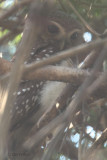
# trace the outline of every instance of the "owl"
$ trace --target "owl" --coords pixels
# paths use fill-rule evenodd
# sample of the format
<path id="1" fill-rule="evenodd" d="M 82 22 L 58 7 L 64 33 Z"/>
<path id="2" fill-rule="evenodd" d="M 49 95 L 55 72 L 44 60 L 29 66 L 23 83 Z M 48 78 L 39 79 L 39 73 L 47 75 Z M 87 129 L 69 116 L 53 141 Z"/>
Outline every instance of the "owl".
<path id="1" fill-rule="evenodd" d="M 36 122 L 32 120 L 32 117 L 36 116 L 37 111 L 41 108 L 51 107 L 53 103 L 61 93 L 63 89 L 66 85 L 66 83 L 54 81 L 47 81 L 41 80 L 43 81 L 35 80 L 25 80 L 27 81 L 22 81 L 19 86 L 18 91 L 12 94 L 16 95 L 16 99 L 13 108 L 11 112 L 11 118 L 10 133 L 11 135 L 9 147 L 9 152 L 16 152 L 16 150 L 21 150 L 20 147 L 22 143 L 26 138 L 29 132 L 35 123 Z M 46 24 L 43 29 L 43 32 L 39 35 L 38 40 L 38 41 L 35 46 L 29 54 L 29 58 L 23 63 L 27 64 L 45 59 L 53 55 L 55 55 L 60 51 L 62 51 L 75 46 L 79 45 L 84 42 L 83 35 L 83 27 L 74 19 L 71 16 L 64 13 L 60 11 L 56 11 L 49 14 L 47 19 Z M 66 66 L 72 66 L 72 62 L 70 58 L 53 65 Z M 78 62 L 77 58 L 76 57 L 73 61 L 74 66 Z M 21 131 L 18 129 L 22 127 Z M 22 136 L 22 132 L 23 134 L 25 136 Z M 16 138 L 16 137 L 20 137 L 21 138 Z"/>

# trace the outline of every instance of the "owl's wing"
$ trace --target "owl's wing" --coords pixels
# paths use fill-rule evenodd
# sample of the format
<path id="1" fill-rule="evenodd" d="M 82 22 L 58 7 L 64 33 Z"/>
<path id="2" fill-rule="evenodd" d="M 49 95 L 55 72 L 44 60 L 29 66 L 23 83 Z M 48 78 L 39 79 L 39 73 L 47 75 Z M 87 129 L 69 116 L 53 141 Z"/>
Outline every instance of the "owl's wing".
<path id="1" fill-rule="evenodd" d="M 13 95 L 16 95 L 16 99 L 14 103 L 13 108 L 10 112 L 11 114 L 11 121 L 10 130 L 12 131 L 16 128 L 21 126 L 22 125 L 36 113 L 41 106 L 39 100 L 40 100 L 40 96 L 39 94 L 42 89 L 45 82 L 44 81 L 32 80 L 26 80 L 21 82 L 17 91 L 18 92 L 13 93 Z M 24 62 L 25 64 L 34 62 L 39 61 L 45 59 L 50 56 L 57 52 L 57 48 L 53 46 L 54 47 L 52 47 L 48 45 L 47 47 L 42 47 L 38 49 L 36 49 L 36 52 L 34 47 L 32 51 L 30 54 L 29 58 Z"/>

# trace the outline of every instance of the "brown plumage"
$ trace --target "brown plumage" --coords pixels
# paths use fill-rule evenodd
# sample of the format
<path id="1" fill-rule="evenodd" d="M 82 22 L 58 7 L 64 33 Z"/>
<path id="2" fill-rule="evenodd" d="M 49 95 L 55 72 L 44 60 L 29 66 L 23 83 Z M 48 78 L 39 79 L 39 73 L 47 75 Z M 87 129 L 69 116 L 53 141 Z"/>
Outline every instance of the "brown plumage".
<path id="1" fill-rule="evenodd" d="M 55 101 L 58 96 L 61 92 L 63 88 L 66 84 L 61 82 L 51 82 L 37 81 L 35 80 L 31 81 L 28 80 L 21 82 L 19 86 L 18 91 L 13 94 L 16 95 L 16 99 L 13 108 L 11 112 L 10 138 L 9 141 L 9 152 L 21 152 L 25 151 L 22 145 L 29 135 L 31 129 L 36 122 L 31 117 L 35 116 L 40 107 L 50 107 L 52 102 Z M 52 12 L 48 17 L 48 19 L 43 31 L 38 38 L 38 42 L 36 45 L 29 54 L 29 58 L 24 62 L 25 64 L 30 63 L 41 60 L 55 54 L 59 51 L 67 49 L 71 47 L 76 46 L 80 44 L 84 41 L 82 36 L 83 32 L 82 26 L 75 20 L 70 16 L 69 16 L 64 13 L 58 11 L 54 13 Z M 56 65 L 67 65 L 68 61 L 67 62 L 66 60 Z M 23 159 L 27 159 L 27 157 L 23 157 Z M 28 158 L 29 160 L 29 155 Z"/>

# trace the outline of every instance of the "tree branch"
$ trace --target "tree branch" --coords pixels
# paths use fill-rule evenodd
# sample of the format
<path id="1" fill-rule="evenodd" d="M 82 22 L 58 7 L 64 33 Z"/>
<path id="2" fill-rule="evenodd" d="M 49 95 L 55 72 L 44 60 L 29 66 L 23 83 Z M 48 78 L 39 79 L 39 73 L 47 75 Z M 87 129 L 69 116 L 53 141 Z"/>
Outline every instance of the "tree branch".
<path id="1" fill-rule="evenodd" d="M 76 47 L 71 48 L 73 49 L 67 49 L 69 50 L 62 51 L 58 53 L 56 54 L 58 55 L 52 56 L 44 60 L 38 61 L 40 62 L 35 62 L 31 64 L 26 65 L 26 68 L 24 70 L 24 74 L 26 74 L 28 72 L 34 71 L 33 70 L 44 66 L 47 65 L 51 64 L 56 63 L 62 60 L 70 57 L 71 59 L 77 56 L 77 57 L 81 57 L 82 61 L 84 56 L 84 59 L 94 47 L 95 48 L 99 46 L 101 46 L 105 44 L 107 44 L 107 38 L 106 38 L 102 40 L 96 40 L 87 44 L 83 44 Z M 96 58 L 99 54 L 99 52 L 96 52 Z"/>
<path id="2" fill-rule="evenodd" d="M 57 66 L 49 66 L 47 67 L 41 68 L 34 71 L 30 73 L 30 72 L 26 74 L 24 74 L 23 79 L 28 80 L 42 80 L 46 81 L 44 80 L 56 81 L 69 82 L 73 84 L 77 85 L 83 82 L 84 78 L 90 75 L 91 74 L 87 71 L 80 69 L 71 68 L 67 67 Z"/>
<path id="3" fill-rule="evenodd" d="M 98 37 L 102 35 L 98 33 L 88 24 L 78 12 L 73 5 L 69 0 L 67 0 L 68 5 L 71 7 L 74 12 L 78 17 L 87 29 L 91 32 L 96 36 Z"/>
<path id="4" fill-rule="evenodd" d="M 107 127 L 102 133 L 100 137 L 94 142 L 90 149 L 88 149 L 86 154 L 83 158 L 83 160 L 86 160 L 88 157 L 88 160 L 95 156 L 96 152 L 97 154 L 97 149 L 100 149 L 98 148 L 102 146 L 101 145 L 107 140 Z"/>
<path id="5" fill-rule="evenodd" d="M 7 9 L 9 10 L 0 16 L 0 21 L 1 21 L 9 17 L 14 13 L 17 12 L 18 9 L 21 8 L 26 5 L 30 4 L 33 0 L 22 0 L 24 1 L 20 2 L 17 3 L 9 9 Z"/>

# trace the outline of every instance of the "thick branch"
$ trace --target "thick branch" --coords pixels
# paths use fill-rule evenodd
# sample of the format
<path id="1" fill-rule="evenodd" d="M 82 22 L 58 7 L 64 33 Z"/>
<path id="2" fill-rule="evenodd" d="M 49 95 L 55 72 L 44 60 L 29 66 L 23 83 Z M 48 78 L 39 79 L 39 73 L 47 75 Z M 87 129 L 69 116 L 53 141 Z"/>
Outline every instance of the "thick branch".
<path id="1" fill-rule="evenodd" d="M 57 55 L 50 57 L 44 60 L 42 60 L 39 62 L 35 62 L 31 64 L 26 65 L 24 68 L 24 75 L 23 77 L 27 75 L 29 73 L 33 72 L 35 68 L 36 69 L 37 69 L 46 65 L 52 64 L 58 62 L 62 60 L 70 57 L 72 58 L 76 56 L 79 56 L 84 57 L 89 54 L 89 51 L 96 47 L 106 44 L 107 44 L 107 38 L 102 40 L 97 40 L 92 42 L 88 44 L 84 44 L 77 47 L 75 47 L 72 49 L 67 50 L 65 51 L 59 52 L 59 55 L 57 52 Z M 99 52 L 96 52 L 94 56 L 94 60 L 99 54 Z M 7 78 L 8 78 L 9 75 L 8 75 L 6 76 L 4 77 Z"/>
<path id="2" fill-rule="evenodd" d="M 85 78 L 91 74 L 87 71 L 79 69 L 75 69 L 67 67 L 57 66 L 49 66 L 47 67 L 38 69 L 30 73 L 30 71 L 28 74 L 24 74 L 24 76 L 23 76 L 25 80 L 46 80 L 57 81 L 70 82 L 70 83 L 78 85 L 79 84 L 82 82 L 83 82 L 84 78 Z"/>
<path id="3" fill-rule="evenodd" d="M 1 106 L 1 109 L 2 107 L 4 112 L 2 114 L 0 126 L 0 149 L 1 153 L 0 155 L 0 159 L 7 159 L 7 138 L 10 122 L 10 111 L 14 102 L 15 98 L 15 96 L 13 96 L 13 92 L 17 91 L 18 84 L 20 81 L 22 74 L 23 68 L 23 64 L 26 58 L 26 56 L 28 56 L 32 48 L 33 48 L 37 38 L 38 30 L 36 29 L 35 31 L 36 24 L 33 20 L 28 18 L 26 22 L 26 23 L 23 34 L 22 40 L 18 48 L 17 52 L 16 61 L 13 67 L 12 66 L 12 71 L 8 87 L 8 89 L 9 95 L 7 92 L 5 103 L 4 102 Z M 27 46 L 25 45 L 28 44 Z"/>
<path id="4" fill-rule="evenodd" d="M 38 62 L 33 63 L 26 66 L 25 71 L 24 73 L 27 74 L 25 73 L 30 72 L 34 69 L 38 69 L 36 68 L 42 67 L 46 65 L 52 64 L 60 61 L 64 59 L 69 58 L 69 57 L 74 58 L 75 56 L 80 57 L 83 59 L 82 57 L 86 57 L 85 56 L 89 54 L 90 51 L 94 48 L 99 47 L 97 46 L 102 46 L 103 44 L 107 44 L 107 38 L 102 40 L 97 40 L 87 44 L 83 44 L 79 46 L 75 47 L 71 49 L 68 49 L 68 50 L 57 53 L 57 55 L 50 57 L 44 60 L 42 60 Z M 99 52 L 96 52 L 96 58 L 99 54 Z"/>

